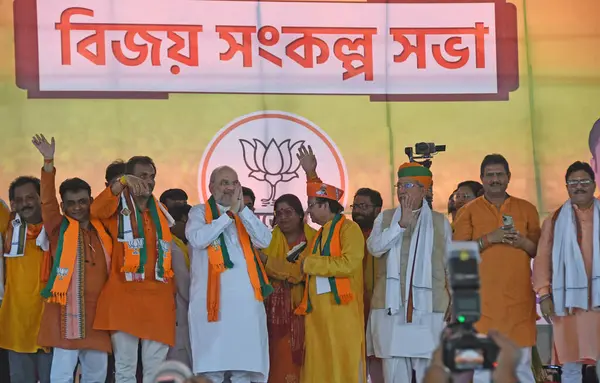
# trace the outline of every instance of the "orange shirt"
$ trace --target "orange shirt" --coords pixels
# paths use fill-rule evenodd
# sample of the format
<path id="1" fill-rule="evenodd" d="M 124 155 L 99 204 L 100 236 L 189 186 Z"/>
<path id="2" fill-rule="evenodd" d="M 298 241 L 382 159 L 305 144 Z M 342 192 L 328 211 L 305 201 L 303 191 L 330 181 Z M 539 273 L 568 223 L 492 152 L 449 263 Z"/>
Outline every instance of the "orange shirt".
<path id="1" fill-rule="evenodd" d="M 95 329 L 125 332 L 141 339 L 148 339 L 172 346 L 175 344 L 175 323 L 176 319 L 174 285 L 172 279 L 165 283 L 155 280 L 155 266 L 157 258 L 156 237 L 156 229 L 147 209 L 141 212 L 146 241 L 147 259 L 145 267 L 145 280 L 140 282 L 126 282 L 124 273 L 120 271 L 124 263 L 124 244 L 118 241 L 118 213 L 119 197 L 112 194 L 111 188 L 106 188 L 93 202 L 91 208 L 92 215 L 102 220 L 113 239 L 113 249 L 111 269 L 108 280 L 99 298 L 94 326 Z"/>
<path id="2" fill-rule="evenodd" d="M 495 244 L 487 247 L 481 254 L 481 263 L 479 268 L 481 285 L 481 320 L 475 325 L 478 332 L 486 333 L 490 329 L 495 329 L 503 333 L 522 347 L 534 346 L 536 339 L 536 303 L 531 281 L 531 257 L 523 250 L 504 244 Z M 454 241 L 468 241 L 475 240 L 503 226 L 503 215 L 512 216 L 516 230 L 537 244 L 541 233 L 538 212 L 534 205 L 524 200 L 513 197 L 507 198 L 499 209 L 483 197 L 479 197 L 461 208 L 458 212 L 453 237 Z"/>

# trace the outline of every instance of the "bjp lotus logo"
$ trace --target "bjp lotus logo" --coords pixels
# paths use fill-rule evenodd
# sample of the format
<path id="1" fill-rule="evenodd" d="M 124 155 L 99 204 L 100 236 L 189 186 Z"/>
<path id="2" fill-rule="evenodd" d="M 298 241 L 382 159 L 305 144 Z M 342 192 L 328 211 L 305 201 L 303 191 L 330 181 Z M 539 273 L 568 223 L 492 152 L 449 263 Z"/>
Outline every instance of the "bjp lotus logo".
<path id="1" fill-rule="evenodd" d="M 240 183 L 253 191 L 256 197 L 255 212 L 266 224 L 273 218 L 273 202 L 283 194 L 294 194 L 306 205 L 306 179 L 296 156 L 298 148 L 302 145 L 310 145 L 317 156 L 319 164 L 318 171 L 320 177 L 328 183 L 345 190 L 349 184 L 345 164 L 340 152 L 329 136 L 314 123 L 298 115 L 280 111 L 259 111 L 238 118 L 230 122 L 217 133 L 206 147 L 199 165 L 198 186 L 200 201 L 207 201 L 210 196 L 209 186 L 211 171 L 220 166 L 227 165 L 236 170 Z M 348 192 L 340 203 L 345 204 Z"/>
<path id="2" fill-rule="evenodd" d="M 269 197 L 261 199 L 262 206 L 266 206 L 273 205 L 277 194 L 277 185 L 281 182 L 288 182 L 299 177 L 298 172 L 300 164 L 296 156 L 296 152 L 301 145 L 306 142 L 303 140 L 297 141 L 292 144 L 290 138 L 278 143 L 272 138 L 266 146 L 261 140 L 254 138 L 252 142 L 243 138 L 239 140 L 242 147 L 244 160 L 246 166 L 250 171 L 247 176 L 259 181 L 266 181 L 270 186 Z"/>

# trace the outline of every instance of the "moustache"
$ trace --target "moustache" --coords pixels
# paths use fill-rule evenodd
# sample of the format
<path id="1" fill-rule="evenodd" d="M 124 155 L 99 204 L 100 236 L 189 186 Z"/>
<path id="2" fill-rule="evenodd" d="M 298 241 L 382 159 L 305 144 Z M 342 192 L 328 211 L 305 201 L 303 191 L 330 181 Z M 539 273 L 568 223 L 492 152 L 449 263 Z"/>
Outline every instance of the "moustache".
<path id="1" fill-rule="evenodd" d="M 492 186 L 501 186 L 501 183 L 497 182 L 493 182 L 489 185 Z"/>
<path id="2" fill-rule="evenodd" d="M 576 194 L 584 194 L 587 192 L 584 190 L 578 189 L 580 190 L 577 190 L 573 193 Z"/>

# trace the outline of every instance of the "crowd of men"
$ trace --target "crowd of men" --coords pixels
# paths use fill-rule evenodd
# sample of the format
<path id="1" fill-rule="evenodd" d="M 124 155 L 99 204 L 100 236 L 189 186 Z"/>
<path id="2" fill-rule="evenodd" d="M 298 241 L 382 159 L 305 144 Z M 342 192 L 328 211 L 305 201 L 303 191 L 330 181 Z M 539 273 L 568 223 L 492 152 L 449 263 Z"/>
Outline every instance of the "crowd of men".
<path id="1" fill-rule="evenodd" d="M 478 332 L 498 331 L 523 349 L 514 378 L 523 383 L 535 383 L 530 354 L 536 342 L 536 294 L 545 320 L 554 325 L 554 361 L 563 366 L 563 383 L 581 382 L 582 365 L 596 362 L 600 344 L 600 271 L 600 242 L 598 234 L 600 203 L 594 196 L 596 187 L 594 169 L 585 162 L 575 162 L 566 169 L 565 184 L 569 199 L 541 224 L 534 204 L 506 193 L 511 179 L 510 165 L 501 154 L 489 154 L 481 161 L 480 181 L 461 181 L 449 201 L 447 215 L 431 210 L 432 172 L 415 161 L 398 167 L 396 186 L 398 207 L 384 210 L 380 192 L 361 187 L 353 197 L 351 220 L 344 215 L 343 190 L 318 178 L 317 159 L 311 148 L 301 147 L 297 155 L 307 179 L 306 195 L 284 194 L 275 201 L 273 227 L 268 227 L 254 213 L 254 193 L 240 184 L 236 170 L 224 165 L 213 170 L 209 182 L 210 198 L 203 204 L 190 207 L 185 191 L 170 188 L 157 199 L 153 194 L 157 169 L 151 158 L 142 156 L 110 164 L 106 170 L 106 188 L 93 199 L 90 185 L 81 178 L 66 179 L 56 189 L 55 142 L 37 134 L 31 141 L 42 157 L 41 177 L 19 176 L 9 187 L 10 208 L 0 204 L 0 229 L 3 251 L 0 290 L 0 348 L 6 351 L 11 383 L 68 383 L 79 369 L 82 382 L 150 383 L 162 361 L 173 358 L 189 366 L 194 373 L 216 383 L 367 383 L 421 383 L 451 312 L 452 301 L 445 258 L 449 241 L 474 241 L 480 246 L 481 319 L 476 325 Z M 489 372 L 477 371 L 465 379 L 489 383 Z M 319 230 L 307 225 L 307 213 Z M 308 200 L 305 211 L 300 199 Z"/>

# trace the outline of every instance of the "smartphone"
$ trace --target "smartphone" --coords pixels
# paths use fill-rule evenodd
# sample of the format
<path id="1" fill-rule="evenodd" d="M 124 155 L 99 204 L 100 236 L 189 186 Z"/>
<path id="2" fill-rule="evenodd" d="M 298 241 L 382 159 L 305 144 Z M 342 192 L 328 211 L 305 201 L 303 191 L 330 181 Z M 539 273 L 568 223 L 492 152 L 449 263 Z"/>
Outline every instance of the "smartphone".
<path id="1" fill-rule="evenodd" d="M 298 259 L 301 253 L 305 250 L 307 246 L 307 242 L 301 242 L 293 248 L 288 252 L 286 257 L 288 262 L 295 263 Z"/>
<path id="2" fill-rule="evenodd" d="M 513 229 L 514 227 L 514 222 L 512 216 L 507 215 L 503 215 L 503 229 L 506 230 Z"/>

